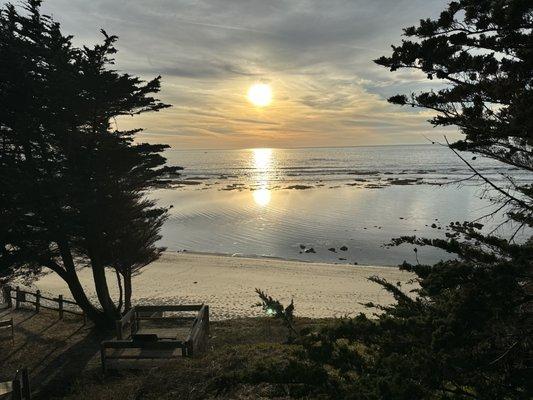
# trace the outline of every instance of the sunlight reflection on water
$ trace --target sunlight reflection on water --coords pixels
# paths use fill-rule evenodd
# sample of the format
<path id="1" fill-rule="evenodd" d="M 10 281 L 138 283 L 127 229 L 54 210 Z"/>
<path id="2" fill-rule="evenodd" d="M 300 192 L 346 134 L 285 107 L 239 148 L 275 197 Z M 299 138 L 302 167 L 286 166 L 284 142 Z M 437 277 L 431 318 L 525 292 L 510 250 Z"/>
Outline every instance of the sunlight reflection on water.
<path id="1" fill-rule="evenodd" d="M 273 157 L 273 150 L 269 148 L 258 148 L 256 149 L 252 149 L 252 163 L 255 173 L 255 190 L 252 191 L 254 201 L 258 206 L 263 207 L 267 206 L 270 202 L 272 198 L 271 190 L 268 186 L 268 182 L 272 171 Z"/>
<path id="2" fill-rule="evenodd" d="M 303 260 L 383 265 L 397 265 L 403 261 L 416 262 L 412 246 L 384 247 L 392 238 L 407 235 L 442 239 L 449 230 L 449 222 L 475 219 L 489 211 L 491 205 L 487 199 L 480 200 L 480 186 L 440 184 L 467 177 L 469 173 L 456 157 L 440 147 L 422 145 L 332 149 L 278 149 L 264 148 L 222 151 L 172 151 L 168 153 L 173 163 L 185 166 L 184 181 L 196 182 L 169 189 L 156 190 L 152 194 L 162 206 L 173 206 L 169 218 L 163 226 L 160 244 L 171 250 L 188 250 L 232 254 L 254 254 Z M 503 170 L 500 165 L 478 158 L 475 166 L 488 176 L 495 177 L 514 171 Z M 449 258 L 448 254 L 426 246 L 417 252 L 422 263 L 430 263 Z M 501 222 L 499 215 L 485 226 L 490 229 Z M 395 180 L 416 182 L 409 184 L 392 184 Z M 316 252 L 305 252 L 312 247 Z"/>
<path id="3" fill-rule="evenodd" d="M 272 197 L 271 192 L 268 188 L 264 187 L 263 188 L 257 189 L 253 191 L 253 198 L 255 203 L 260 206 L 263 207 L 267 206 L 270 202 Z"/>

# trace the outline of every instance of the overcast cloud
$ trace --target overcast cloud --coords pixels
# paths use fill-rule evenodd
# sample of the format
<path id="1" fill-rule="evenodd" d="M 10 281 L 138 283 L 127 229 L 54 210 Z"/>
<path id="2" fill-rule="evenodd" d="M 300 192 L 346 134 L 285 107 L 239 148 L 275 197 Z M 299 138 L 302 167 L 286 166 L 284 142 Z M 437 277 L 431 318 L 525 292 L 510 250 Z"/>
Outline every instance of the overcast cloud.
<path id="1" fill-rule="evenodd" d="M 142 140 L 165 142 L 181 148 L 287 147 L 411 143 L 425 142 L 424 135 L 441 136 L 443 132 L 432 128 L 426 121 L 432 114 L 411 109 L 401 109 L 386 102 L 386 96 L 429 87 L 423 76 L 406 72 L 391 73 L 371 61 L 390 52 L 390 44 L 400 43 L 402 28 L 416 23 L 419 19 L 438 15 L 448 2 L 440 0 L 149 0 L 46 0 L 42 8 L 61 23 L 65 32 L 74 35 L 76 44 L 91 44 L 101 40 L 100 28 L 119 36 L 117 68 L 147 78 L 163 75 L 161 99 L 172 104 L 172 108 L 159 113 L 119 121 L 120 128 L 143 126 L 146 130 Z M 247 87 L 258 81 L 271 83 L 275 98 L 270 106 L 262 109 L 253 108 L 246 99 Z"/>

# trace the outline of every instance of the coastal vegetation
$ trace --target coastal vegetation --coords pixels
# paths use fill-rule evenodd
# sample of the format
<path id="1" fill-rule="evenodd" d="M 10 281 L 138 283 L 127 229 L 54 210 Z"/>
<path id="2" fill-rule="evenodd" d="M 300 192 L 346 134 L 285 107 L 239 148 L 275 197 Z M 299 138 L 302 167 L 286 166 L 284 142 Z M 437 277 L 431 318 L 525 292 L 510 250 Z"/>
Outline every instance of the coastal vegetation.
<path id="1" fill-rule="evenodd" d="M 405 41 L 375 63 L 391 70 L 415 70 L 434 84 L 433 90 L 390 97 L 390 103 L 430 110 L 436 114 L 430 124 L 459 128 L 463 139 L 452 143 L 445 138 L 441 142 L 471 169 L 471 178 L 494 206 L 484 219 L 503 211 L 512 233 L 505 237 L 484 229 L 483 220 L 450 222 L 442 239 L 407 236 L 392 239 L 390 245 L 410 245 L 416 255 L 422 246 L 435 246 L 456 256 L 433 265 L 404 262 L 399 268 L 414 275 L 413 284 L 388 281 L 378 275 L 368 278 L 395 298 L 394 304 L 366 302 L 370 313 L 325 320 L 298 318 L 298 297 L 286 305 L 258 288 L 259 306 L 268 317 L 214 322 L 208 352 L 198 358 L 181 360 L 146 373 L 125 372 L 106 376 L 100 372 L 97 352 L 101 341 L 111 335 L 107 328 L 131 306 L 132 275 L 158 258 L 164 249 L 157 244 L 168 210 L 146 197 L 148 189 L 166 186 L 181 168 L 167 166 L 163 153 L 167 146 L 134 142 L 135 130 L 119 130 L 120 119 L 169 107 L 154 97 L 160 90 L 160 77 L 147 82 L 112 69 L 116 38 L 102 31 L 103 42 L 93 47 L 76 47 L 51 17 L 41 14 L 39 0 L 28 0 L 21 11 L 8 3 L 0 14 L 0 278 L 32 280 L 50 269 L 67 284 L 75 301 L 95 324 L 80 328 L 80 321 L 56 321 L 45 313 L 28 315 L 22 309 L 14 312 L 20 331 L 15 348 L 1 347 L 5 367 L 16 371 L 20 364 L 37 363 L 41 377 L 56 371 L 68 373 L 44 386 L 43 398 L 100 399 L 238 399 L 277 398 L 378 400 L 383 399 L 508 399 L 525 400 L 531 398 L 533 240 L 520 234 L 533 227 L 533 185 L 509 177 L 495 183 L 469 162 L 478 156 L 488 157 L 527 173 L 533 173 L 533 88 L 533 5 L 527 0 L 462 0 L 451 2 L 438 18 L 425 20 L 404 30 Z M 89 298 L 79 279 L 80 268 L 91 269 L 97 300 Z M 301 253 L 316 253 L 315 248 L 300 243 Z M 112 298 L 110 276 L 118 288 L 118 299 Z M 183 185 L 200 185 L 200 179 L 179 181 Z M 309 186 L 291 185 L 286 189 L 305 190 Z M 401 179 L 396 185 L 416 183 Z M 225 190 L 240 190 L 237 183 Z M 337 246 L 324 251 L 337 254 Z M 52 353 L 54 363 L 46 364 Z M 338 252 L 349 250 L 344 244 Z"/>
<path id="2" fill-rule="evenodd" d="M 112 68 L 116 37 L 102 31 L 103 42 L 92 47 L 77 47 L 72 44 L 73 37 L 62 34 L 59 23 L 40 12 L 41 0 L 29 0 L 20 8 L 8 3 L 0 12 L 0 180 L 0 275 L 6 277 L 34 278 L 43 272 L 53 271 L 67 284 L 75 301 L 96 324 L 109 325 L 125 310 L 131 306 L 131 278 L 134 273 L 157 258 L 163 249 L 155 244 L 160 238 L 159 231 L 168 211 L 146 197 L 146 190 L 165 184 L 167 177 L 177 174 L 178 168 L 166 166 L 162 153 L 167 146 L 134 142 L 134 136 L 140 129 L 120 130 L 117 118 L 158 111 L 170 106 L 151 97 L 160 90 L 160 76 L 146 83 L 134 76 L 116 71 Z M 88 268 L 92 270 L 97 297 L 97 305 L 89 299 L 78 278 L 79 268 Z M 119 287 L 119 299 L 112 299 L 108 288 L 113 284 Z"/>
<path id="3" fill-rule="evenodd" d="M 212 322 L 209 351 L 200 357 L 188 358 L 170 361 L 157 368 L 146 371 L 122 371 L 103 375 L 99 355 L 100 341 L 111 338 L 111 333 L 89 324 L 84 325 L 78 316 L 67 316 L 58 322 L 56 313 L 42 310 L 39 314 L 25 308 L 12 312 L 17 328 L 14 345 L 10 341 L 0 341 L 0 381 L 10 376 L 23 365 L 30 369 L 33 395 L 35 399 L 117 400 L 148 399 L 251 399 L 288 396 L 282 385 L 250 382 L 237 383 L 251 369 L 269 371 L 277 365 L 284 366 L 290 362 L 289 356 L 295 354 L 300 346 L 284 344 L 286 332 L 285 327 L 268 317 L 256 318 L 237 318 L 230 320 Z M 326 319 L 295 318 L 295 323 L 299 330 L 307 326 L 317 327 L 332 322 Z M 258 374 L 256 380 L 260 381 L 262 374 Z"/>
<path id="4" fill-rule="evenodd" d="M 531 112 L 533 108 L 533 7 L 531 2 L 519 0 L 485 1 L 460 0 L 450 3 L 437 19 L 421 20 L 419 25 L 403 30 L 407 39 L 393 49 L 392 56 L 377 58 L 376 63 L 394 71 L 403 69 L 421 71 L 438 88 L 424 92 L 390 97 L 390 103 L 432 110 L 437 114 L 430 122 L 436 126 L 457 126 L 465 137 L 452 144 L 445 138 L 443 143 L 471 168 L 471 179 L 478 179 L 495 206 L 485 219 L 504 209 L 507 216 L 505 223 L 514 226 L 513 234 L 507 237 L 484 231 L 482 221 L 450 222 L 446 239 L 433 239 L 405 236 L 392 240 L 393 245 L 406 244 L 417 246 L 434 246 L 456 255 L 455 259 L 431 265 L 403 263 L 400 268 L 415 274 L 419 288 L 405 293 L 400 285 L 375 276 L 370 278 L 394 296 L 397 304 L 385 307 L 369 303 L 378 313 L 374 319 L 364 315 L 342 320 L 319 331 L 301 332 L 298 341 L 304 349 L 297 359 L 301 365 L 266 377 L 266 381 L 282 380 L 300 393 L 305 387 L 305 396 L 352 399 L 529 399 L 531 394 L 532 308 L 533 238 L 514 240 L 523 227 L 533 227 L 533 185 L 507 178 L 503 187 L 487 178 L 469 163 L 467 157 L 486 156 L 529 173 L 533 172 L 533 141 Z M 274 299 L 266 299 L 275 307 Z"/>

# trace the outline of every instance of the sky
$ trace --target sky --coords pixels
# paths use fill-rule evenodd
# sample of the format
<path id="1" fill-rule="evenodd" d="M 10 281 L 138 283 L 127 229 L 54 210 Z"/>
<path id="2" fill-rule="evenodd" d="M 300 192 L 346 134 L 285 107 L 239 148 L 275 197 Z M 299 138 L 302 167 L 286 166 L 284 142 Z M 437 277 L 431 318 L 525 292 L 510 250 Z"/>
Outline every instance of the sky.
<path id="1" fill-rule="evenodd" d="M 61 23 L 64 32 L 75 36 L 75 45 L 90 45 L 102 40 L 100 29 L 119 36 L 116 69 L 150 79 L 161 74 L 163 86 L 158 98 L 174 106 L 164 111 L 119 119 L 119 129 L 145 128 L 139 139 L 144 141 L 166 143 L 178 149 L 199 148 L 316 147 L 426 143 L 428 138 L 439 139 L 446 132 L 425 122 L 433 115 L 426 111 L 387 104 L 387 96 L 435 87 L 435 82 L 426 81 L 424 74 L 406 71 L 392 72 L 373 63 L 373 59 L 390 54 L 390 44 L 400 44 L 402 28 L 418 23 L 418 19 L 437 16 L 445 7 L 448 1 L 437 0 L 114 0 L 44 0 L 43 11 Z M 273 91 L 273 102 L 267 107 L 255 107 L 246 99 L 247 89 L 255 83 L 268 83 Z"/>

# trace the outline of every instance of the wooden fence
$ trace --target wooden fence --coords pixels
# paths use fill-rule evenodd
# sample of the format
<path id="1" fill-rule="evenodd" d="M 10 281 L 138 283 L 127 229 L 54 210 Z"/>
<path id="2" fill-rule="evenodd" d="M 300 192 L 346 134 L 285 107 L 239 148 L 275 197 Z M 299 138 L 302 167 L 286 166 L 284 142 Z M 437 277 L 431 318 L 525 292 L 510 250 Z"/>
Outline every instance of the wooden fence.
<path id="1" fill-rule="evenodd" d="M 14 305 L 15 309 L 19 309 L 23 303 L 34 305 L 36 312 L 39 312 L 41 308 L 58 311 L 60 319 L 63 319 L 65 313 L 82 316 L 84 323 L 88 322 L 86 315 L 81 309 L 75 301 L 64 299 L 63 295 L 59 295 L 57 298 L 45 296 L 41 294 L 40 290 L 33 292 L 22 289 L 18 286 L 14 289 L 9 286 L 4 286 L 2 289 L 3 300 L 11 309 Z"/>
<path id="2" fill-rule="evenodd" d="M 31 392 L 28 371 L 25 367 L 24 369 L 17 371 L 13 380 L 8 382 L 0 382 L 0 398 L 10 395 L 9 399 L 16 400 L 31 400 Z"/>

